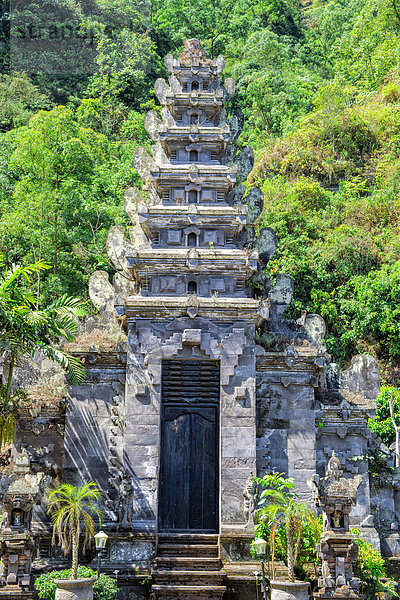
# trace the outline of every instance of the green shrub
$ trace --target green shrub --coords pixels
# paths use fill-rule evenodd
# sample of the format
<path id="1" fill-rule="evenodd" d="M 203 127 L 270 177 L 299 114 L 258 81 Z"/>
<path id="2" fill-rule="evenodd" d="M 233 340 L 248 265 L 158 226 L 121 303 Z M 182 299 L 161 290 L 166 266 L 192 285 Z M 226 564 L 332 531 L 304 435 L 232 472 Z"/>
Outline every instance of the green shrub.
<path id="1" fill-rule="evenodd" d="M 322 133 L 322 139 L 329 143 L 333 140 L 335 152 L 342 153 L 345 158 L 352 159 L 358 161 L 363 154 L 371 151 L 378 146 L 378 140 L 374 131 L 370 123 L 366 122 L 361 116 L 353 112 L 347 111 L 333 125 L 327 124 Z"/>
<path id="2" fill-rule="evenodd" d="M 400 390 L 391 386 L 382 386 L 377 398 L 377 408 L 375 418 L 369 420 L 369 428 L 380 437 L 385 445 L 390 446 L 395 440 L 395 432 L 390 414 L 389 401 L 390 397 L 394 396 L 394 413 L 395 419 L 398 424 L 400 423 Z"/>
<path id="3" fill-rule="evenodd" d="M 50 600 L 54 600 L 56 589 L 55 579 L 67 579 L 71 578 L 72 568 L 59 571 L 50 571 L 41 575 L 35 582 L 35 586 L 39 593 L 41 599 Z M 101 572 L 99 579 L 94 584 L 93 590 L 94 592 L 94 600 L 115 600 L 117 592 L 117 586 L 114 579 Z M 82 566 L 78 566 L 78 578 L 97 578 L 97 572 L 88 567 Z"/>
<path id="4" fill-rule="evenodd" d="M 399 306 L 400 288 L 400 260 L 392 265 L 383 265 L 381 269 L 370 272 L 366 277 L 358 277 L 354 279 L 355 298 L 354 302 L 354 329 L 357 335 L 376 345 L 383 354 L 392 358 L 397 359 L 400 355 L 400 310 Z"/>
<path id="5" fill-rule="evenodd" d="M 254 532 L 256 536 L 268 541 L 266 553 L 270 555 L 272 563 L 277 559 L 285 562 L 289 568 L 289 580 L 293 581 L 290 575 L 289 552 L 294 550 L 297 557 L 295 561 L 296 575 L 302 577 L 307 576 L 303 569 L 303 564 L 316 561 L 315 547 L 322 535 L 322 522 L 320 518 L 315 517 L 314 513 L 298 500 L 298 495 L 295 491 L 295 486 L 293 478 L 285 478 L 283 474 L 267 472 L 263 478 L 255 478 L 255 481 L 263 487 L 254 516 L 255 520 Z M 296 522 L 296 529 L 300 529 L 300 538 L 292 541 L 292 550 L 288 545 L 288 524 L 292 524 Z"/>
<path id="6" fill-rule="evenodd" d="M 396 84 L 392 82 L 382 88 L 382 99 L 384 103 L 389 104 L 400 102 L 400 92 Z"/>
<path id="7" fill-rule="evenodd" d="M 317 210 L 325 208 L 329 202 L 329 196 L 326 191 L 322 188 L 318 182 L 306 177 L 302 177 L 293 185 L 293 196 L 304 210 Z"/>
<path id="8" fill-rule="evenodd" d="M 318 517 L 316 523 L 302 522 L 302 532 L 298 558 L 298 566 L 302 567 L 307 563 L 315 562 L 317 558 L 315 547 L 321 537 L 323 528 L 322 521 L 322 517 Z M 287 540 L 285 527 L 282 525 L 277 529 L 275 539 L 275 559 L 286 563 L 287 559 Z M 270 527 L 265 523 L 259 523 L 253 528 L 257 536 L 269 541 L 270 531 Z M 270 555 L 270 550 L 267 551 Z"/>
<path id="9" fill-rule="evenodd" d="M 360 530 L 353 528 L 349 532 L 356 536 L 356 540 L 359 548 L 358 559 L 358 563 L 355 570 L 355 574 L 361 579 L 362 585 L 362 591 L 367 597 L 367 599 L 380 597 L 384 594 L 389 594 L 398 597 L 395 587 L 395 583 L 391 581 L 381 581 L 386 575 L 385 562 L 380 553 L 368 542 L 362 539 Z"/>

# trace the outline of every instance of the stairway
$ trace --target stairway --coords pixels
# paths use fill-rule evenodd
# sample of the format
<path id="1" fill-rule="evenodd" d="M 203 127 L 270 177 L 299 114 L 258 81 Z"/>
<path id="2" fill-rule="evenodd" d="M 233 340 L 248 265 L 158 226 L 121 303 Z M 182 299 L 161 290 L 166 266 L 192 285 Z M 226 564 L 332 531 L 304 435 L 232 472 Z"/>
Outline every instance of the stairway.
<path id="1" fill-rule="evenodd" d="M 218 536 L 206 534 L 160 534 L 158 538 L 157 553 L 155 561 L 155 567 L 152 574 L 153 578 L 152 592 L 157 599 L 164 600 L 194 600 L 221 600 L 226 588 L 222 584 L 224 574 L 221 570 L 221 562 L 219 556 Z"/>

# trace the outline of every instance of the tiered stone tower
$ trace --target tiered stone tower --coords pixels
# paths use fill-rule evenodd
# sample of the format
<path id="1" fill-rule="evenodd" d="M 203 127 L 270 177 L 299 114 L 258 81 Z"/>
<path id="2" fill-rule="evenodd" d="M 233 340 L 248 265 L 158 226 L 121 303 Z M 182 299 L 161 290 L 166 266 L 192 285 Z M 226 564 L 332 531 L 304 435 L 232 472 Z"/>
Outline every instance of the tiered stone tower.
<path id="1" fill-rule="evenodd" d="M 218 541 L 216 535 L 222 532 L 231 536 L 246 534 L 249 517 L 243 509 L 243 492 L 250 472 L 256 473 L 255 386 L 254 331 L 260 319 L 261 300 L 252 298 L 246 283 L 258 270 L 258 254 L 245 230 L 247 222 L 256 217 L 261 206 L 260 195 L 255 189 L 248 200 L 242 201 L 245 189 L 236 185 L 247 176 L 253 165 L 253 155 L 247 148 L 235 159 L 237 149 L 230 141 L 240 133 L 240 118 L 236 116 L 228 123 L 225 106 L 234 91 L 234 82 L 228 79 L 222 87 L 220 80 L 224 59 L 208 60 L 198 40 L 187 40 L 180 58 L 166 57 L 166 65 L 171 75 L 168 86 L 164 80 L 157 80 L 156 93 L 162 107 L 162 121 L 153 110 L 146 115 L 146 128 L 155 144 L 152 148 L 153 160 L 143 148 L 136 151 L 134 163 L 144 182 L 144 203 L 138 192 L 129 200 L 136 204 L 139 223 L 145 235 L 134 246 L 127 249 L 127 266 L 136 283 L 136 293 L 126 298 L 116 310 L 127 320 L 130 334 L 129 347 L 137 350 L 128 354 L 126 392 L 127 405 L 124 453 L 121 457 L 122 471 L 134 477 L 136 503 L 134 529 L 158 531 L 159 537 L 153 592 L 158 596 L 220 598 L 225 589 L 221 584 Z"/>
<path id="2" fill-rule="evenodd" d="M 260 320 L 260 300 L 251 298 L 245 283 L 258 269 L 257 251 L 243 245 L 248 209 L 234 185 L 252 169 L 252 154 L 247 148 L 234 163 L 236 148 L 230 144 L 231 131 L 224 107 L 235 87 L 231 79 L 221 86 L 220 74 L 224 65 L 223 59 L 207 60 L 198 40 L 186 40 L 185 50 L 177 60 L 167 56 L 166 63 L 171 75 L 168 87 L 163 79 L 156 82 L 156 92 L 162 107 L 162 121 L 153 110 L 146 116 L 146 127 L 155 143 L 152 149 L 153 159 L 142 148 L 135 153 L 135 164 L 144 181 L 145 205 L 136 192 L 139 222 L 145 234 L 144 241 L 128 249 L 128 266 L 136 282 L 137 293 L 128 297 L 117 309 L 129 324 L 130 346 L 140 351 L 128 354 L 126 396 L 129 401 L 123 469 L 141 478 L 137 488 L 136 527 L 164 531 L 243 532 L 246 525 L 242 506 L 243 492 L 249 472 L 256 469 L 254 328 Z M 147 446 L 145 458 L 136 448 Z M 231 125 L 237 130 L 238 118 Z M 250 199 L 254 205 L 254 192 Z"/>

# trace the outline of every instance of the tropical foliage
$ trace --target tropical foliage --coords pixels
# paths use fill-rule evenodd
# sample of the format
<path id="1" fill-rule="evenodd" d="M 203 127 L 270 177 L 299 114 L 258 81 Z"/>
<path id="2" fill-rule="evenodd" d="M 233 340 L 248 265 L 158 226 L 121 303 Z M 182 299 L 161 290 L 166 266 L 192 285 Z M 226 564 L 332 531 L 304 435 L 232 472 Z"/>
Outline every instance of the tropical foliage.
<path id="1" fill-rule="evenodd" d="M 96 484 L 92 480 L 76 487 L 70 484 L 61 484 L 56 488 L 49 491 L 48 496 L 48 512 L 50 513 L 53 526 L 53 542 L 56 537 L 66 554 L 72 549 L 72 560 L 71 579 L 76 579 L 78 570 L 78 556 L 81 538 L 83 553 L 89 541 L 94 535 L 94 529 L 95 525 L 93 517 L 97 518 L 101 523 L 102 514 L 98 506 L 102 495 Z"/>
<path id="2" fill-rule="evenodd" d="M 376 416 L 374 419 L 370 419 L 369 424 L 370 429 L 379 436 L 385 445 L 390 446 L 395 440 L 396 435 L 392 419 L 390 413 L 390 402 L 393 401 L 394 407 L 394 418 L 397 425 L 400 425 L 400 390 L 395 388 L 392 386 L 382 386 L 377 399 L 377 405 Z"/>
<path id="3" fill-rule="evenodd" d="M 117 586 L 115 580 L 103 573 L 102 572 L 97 580 L 97 573 L 88 567 L 80 565 L 77 570 L 77 574 L 78 578 L 92 578 L 96 579 L 93 588 L 93 600 L 115 600 L 117 593 Z M 56 586 L 55 579 L 71 579 L 72 569 L 58 571 L 50 571 L 39 576 L 35 581 L 35 587 L 38 591 L 41 599 L 50 600 L 55 600 Z"/>
<path id="4" fill-rule="evenodd" d="M 254 516 L 256 525 L 255 529 L 257 534 L 265 534 L 260 525 L 266 526 L 269 536 L 273 576 L 274 578 L 274 563 L 276 551 L 276 535 L 282 525 L 285 531 L 286 559 L 289 581 L 295 582 L 295 568 L 299 555 L 303 533 L 306 527 L 312 531 L 312 536 L 317 541 L 321 534 L 320 523 L 313 512 L 304 504 L 299 501 L 298 496 L 294 490 L 294 480 L 290 478 L 285 478 L 283 474 L 266 473 L 263 478 L 254 478 L 263 488 Z"/>
<path id="5" fill-rule="evenodd" d="M 379 552 L 371 544 L 362 538 L 360 530 L 354 528 L 350 530 L 351 534 L 355 535 L 358 547 L 358 561 L 356 567 L 356 575 L 361 579 L 362 585 L 362 592 L 368 599 L 372 598 L 393 597 L 399 597 L 396 590 L 397 584 L 393 581 L 387 580 L 386 573 L 385 561 Z"/>
<path id="6" fill-rule="evenodd" d="M 400 111 L 400 14 L 397 0 L 337 0 L 333 2 L 286 0 L 155 0 L 147 5 L 127 0 L 116 3 L 95 0 L 89 5 L 48 1 L 42 35 L 47 38 L 46 64 L 32 42 L 26 57 L 17 42 L 11 55 L 9 39 L 15 23 L 44 22 L 39 6 L 14 6 L 11 23 L 6 9 L 0 18 L 0 33 L 4 38 L 0 51 L 0 251 L 7 266 L 15 263 L 26 265 L 42 260 L 53 265 L 41 278 L 40 305 L 47 304 L 64 294 L 86 298 L 89 273 L 98 268 L 113 272 L 105 254 L 105 240 L 110 224 L 127 225 L 122 199 L 125 188 L 141 184 L 133 165 L 133 152 L 138 144 L 150 145 L 144 126 L 144 114 L 150 107 L 159 110 L 153 95 L 155 79 L 167 75 L 162 58 L 168 53 L 179 53 L 184 37 L 200 37 L 208 54 L 214 57 L 223 52 L 227 59 L 224 76 L 237 78 L 236 94 L 227 112 L 239 109 L 245 113 L 246 124 L 237 146 L 249 143 L 256 149 L 257 164 L 247 184 L 262 186 L 266 206 L 257 226 L 274 226 L 278 237 L 278 249 L 267 270 L 273 279 L 278 271 L 289 273 L 295 279 L 295 293 L 288 315 L 298 318 L 303 310 L 320 313 L 327 323 L 326 344 L 335 361 L 347 366 L 353 354 L 368 351 L 379 359 L 386 382 L 398 386 L 400 352 L 399 337 L 400 251 L 399 219 Z M 75 39 L 57 34 L 72 26 Z M 17 73 L 21 58 L 25 61 L 27 75 Z"/>
<path id="7" fill-rule="evenodd" d="M 33 277 L 37 278 L 34 285 L 40 286 L 40 274 L 50 267 L 40 261 L 25 267 L 13 265 L 10 269 L 0 264 L 0 354 L 5 360 L 7 368 L 3 382 L 0 386 L 0 447 L 14 440 L 16 427 L 16 413 L 21 402 L 26 398 L 22 390 L 13 388 L 13 374 L 20 358 L 25 355 L 32 356 L 38 351 L 62 365 L 71 381 L 77 383 L 83 379 L 84 372 L 79 360 L 56 346 L 62 339 L 73 341 L 77 332 L 77 325 L 74 319 L 85 314 L 81 300 L 64 295 L 50 303 L 46 308 L 39 308 L 37 295 L 31 291 Z"/>

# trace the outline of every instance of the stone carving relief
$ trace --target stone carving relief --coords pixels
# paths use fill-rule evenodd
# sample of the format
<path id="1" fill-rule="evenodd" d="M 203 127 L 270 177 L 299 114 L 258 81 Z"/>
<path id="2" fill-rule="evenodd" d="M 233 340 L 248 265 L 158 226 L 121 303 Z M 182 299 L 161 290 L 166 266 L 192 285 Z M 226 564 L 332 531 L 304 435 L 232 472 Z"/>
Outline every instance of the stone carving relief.
<path id="1" fill-rule="evenodd" d="M 187 326 L 187 330 L 177 331 L 168 337 L 168 327 L 165 333 L 150 323 L 137 329 L 138 337 L 140 343 L 141 351 L 146 357 L 147 366 L 153 378 L 153 382 L 156 386 L 161 383 L 161 375 L 160 364 L 162 359 L 171 359 L 178 355 L 189 336 L 193 335 L 193 331 L 196 326 L 196 321 L 189 322 L 183 318 L 174 322 L 175 328 L 178 322 Z M 233 327 L 222 336 L 217 335 L 215 326 L 200 317 L 197 322 L 201 327 L 198 342 L 198 346 L 208 358 L 221 361 L 221 385 L 228 385 L 230 377 L 234 374 L 234 370 L 243 351 L 246 341 L 244 326 L 240 327 Z M 203 331 L 210 328 L 210 332 Z"/>
<path id="2" fill-rule="evenodd" d="M 244 503 L 243 504 L 244 509 L 243 512 L 244 519 L 246 523 L 245 528 L 246 530 L 253 531 L 254 523 L 254 511 L 257 506 L 258 498 L 258 486 L 254 479 L 254 475 L 251 471 L 246 482 L 243 492 Z"/>

